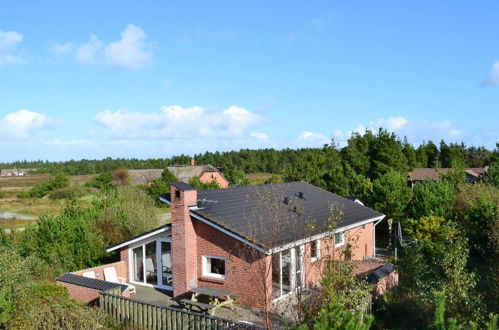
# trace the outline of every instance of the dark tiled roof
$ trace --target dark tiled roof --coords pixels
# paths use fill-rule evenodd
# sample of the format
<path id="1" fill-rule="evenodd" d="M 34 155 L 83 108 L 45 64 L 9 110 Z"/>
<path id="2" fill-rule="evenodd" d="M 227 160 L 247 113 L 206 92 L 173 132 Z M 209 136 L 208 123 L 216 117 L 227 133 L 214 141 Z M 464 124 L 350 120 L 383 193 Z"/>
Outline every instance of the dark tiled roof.
<path id="1" fill-rule="evenodd" d="M 56 280 L 62 282 L 76 285 L 98 290 L 103 291 L 112 290 L 110 289 L 120 288 L 122 293 L 128 286 L 122 284 L 109 282 L 104 280 L 94 279 L 76 275 L 70 273 L 66 273 L 56 278 Z"/>
<path id="2" fill-rule="evenodd" d="M 379 281 L 381 279 L 387 276 L 395 270 L 395 266 L 393 264 L 389 263 L 388 263 L 377 269 L 368 276 L 367 281 L 370 283 L 375 283 Z"/>
<path id="3" fill-rule="evenodd" d="M 182 190 L 187 191 L 191 190 L 195 190 L 195 188 L 188 184 L 183 182 L 173 182 L 172 185 Z"/>
<path id="4" fill-rule="evenodd" d="M 243 186 L 232 188 L 198 191 L 198 198 L 197 209 L 192 212 L 264 248 L 273 248 L 286 244 L 330 231 L 331 227 L 331 215 L 333 209 L 333 218 L 338 220 L 337 228 L 352 225 L 367 220 L 382 216 L 382 214 L 352 201 L 309 184 L 301 182 L 293 182 L 252 186 Z"/>

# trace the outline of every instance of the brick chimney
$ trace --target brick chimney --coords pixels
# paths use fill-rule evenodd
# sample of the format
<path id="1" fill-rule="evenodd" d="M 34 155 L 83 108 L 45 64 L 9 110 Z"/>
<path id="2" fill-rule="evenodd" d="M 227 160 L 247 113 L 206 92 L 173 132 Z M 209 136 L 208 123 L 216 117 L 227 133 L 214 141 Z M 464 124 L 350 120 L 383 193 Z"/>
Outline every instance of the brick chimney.
<path id="1" fill-rule="evenodd" d="M 176 297 L 185 293 L 197 286 L 197 252 L 196 235 L 192 221 L 189 212 L 189 207 L 197 205 L 197 190 L 188 184 L 181 182 L 175 182 L 170 185 L 172 216 L 172 241 L 173 295 Z"/>
<path id="2" fill-rule="evenodd" d="M 196 160 L 193 158 L 191 158 L 190 163 L 191 166 L 195 166 L 196 164 Z"/>

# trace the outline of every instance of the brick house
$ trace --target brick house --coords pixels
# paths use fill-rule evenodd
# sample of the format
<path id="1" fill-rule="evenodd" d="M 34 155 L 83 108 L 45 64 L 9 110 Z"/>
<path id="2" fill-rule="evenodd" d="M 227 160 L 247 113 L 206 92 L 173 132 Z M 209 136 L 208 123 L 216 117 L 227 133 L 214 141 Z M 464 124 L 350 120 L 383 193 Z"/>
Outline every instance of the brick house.
<path id="1" fill-rule="evenodd" d="M 184 295 L 197 286 L 206 286 L 227 290 L 238 297 L 237 303 L 258 307 L 284 298 L 303 288 L 316 284 L 322 273 L 325 259 L 335 257 L 348 246 L 352 259 L 361 260 L 374 256 L 375 238 L 375 225 L 386 216 L 359 203 L 339 196 L 306 183 L 296 182 L 200 191 L 183 182 L 178 182 L 171 185 L 171 194 L 161 195 L 160 200 L 172 206 L 172 223 L 140 235 L 108 248 L 107 252 L 118 251 L 124 267 L 123 276 L 128 283 L 159 288 L 173 291 L 175 297 Z"/>
<path id="2" fill-rule="evenodd" d="M 187 183 L 195 177 L 199 177 L 200 181 L 207 183 L 215 181 L 219 183 L 220 188 L 226 188 L 229 186 L 229 182 L 217 168 L 211 165 L 196 165 L 195 162 L 191 161 L 191 165 L 182 165 L 168 166 L 167 169 L 178 178 L 179 181 Z M 131 179 L 134 184 L 148 184 L 161 177 L 164 170 L 162 169 L 142 169 L 138 170 L 128 170 Z"/>

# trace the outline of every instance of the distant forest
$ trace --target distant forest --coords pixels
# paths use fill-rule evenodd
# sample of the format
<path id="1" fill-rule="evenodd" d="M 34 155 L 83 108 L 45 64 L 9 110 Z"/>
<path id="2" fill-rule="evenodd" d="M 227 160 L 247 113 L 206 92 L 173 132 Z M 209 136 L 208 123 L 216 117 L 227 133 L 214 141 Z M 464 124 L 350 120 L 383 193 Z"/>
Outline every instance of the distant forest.
<path id="1" fill-rule="evenodd" d="M 318 183 L 318 177 L 333 169 L 348 171 L 352 168 L 356 173 L 373 180 L 392 170 L 406 172 L 416 167 L 451 167 L 457 164 L 461 167 L 482 167 L 489 165 L 499 148 L 499 141 L 495 150 L 489 150 L 484 147 L 469 147 L 462 143 L 447 143 L 443 140 L 436 144 L 431 141 L 422 143 L 416 149 L 410 143 L 381 128 L 378 132 L 367 131 L 363 136 L 354 132 L 345 147 L 341 148 L 333 142 L 320 148 L 286 149 L 279 150 L 273 149 L 242 149 L 238 151 L 220 152 L 207 152 L 194 155 L 197 164 L 210 164 L 230 171 L 237 169 L 249 173 L 265 172 L 284 175 L 288 180 L 297 179 Z M 41 161 L 18 161 L 10 163 L 0 163 L 0 168 L 29 168 L 36 169 L 38 173 L 46 173 L 55 174 L 63 172 L 69 175 L 89 174 L 110 172 L 119 168 L 138 169 L 164 168 L 170 165 L 187 165 L 193 156 L 183 154 L 166 158 L 143 159 L 107 158 L 100 160 L 72 160 L 59 162 Z"/>

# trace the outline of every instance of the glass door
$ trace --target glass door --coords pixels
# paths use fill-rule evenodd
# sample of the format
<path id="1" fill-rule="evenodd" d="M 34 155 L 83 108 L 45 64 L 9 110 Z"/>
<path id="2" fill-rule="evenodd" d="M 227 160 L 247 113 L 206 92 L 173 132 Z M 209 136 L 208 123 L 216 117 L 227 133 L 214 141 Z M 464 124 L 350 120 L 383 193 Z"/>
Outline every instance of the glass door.
<path id="1" fill-rule="evenodd" d="M 173 280 L 172 271 L 171 242 L 171 238 L 159 238 L 135 247 L 132 249 L 131 256 L 132 261 L 130 270 L 132 275 L 130 280 L 134 283 L 141 284 L 148 286 L 158 287 L 166 289 L 171 289 Z"/>
<path id="2" fill-rule="evenodd" d="M 172 268 L 171 247 L 171 243 L 166 241 L 160 241 L 161 261 L 161 285 L 163 286 L 172 287 L 173 276 L 172 275 Z"/>
<path id="3" fill-rule="evenodd" d="M 272 257 L 272 287 L 273 285 L 272 298 L 277 299 L 297 290 L 305 287 L 305 276 L 304 261 L 305 247 L 303 244 L 302 246 L 296 247 L 276 253 Z"/>

